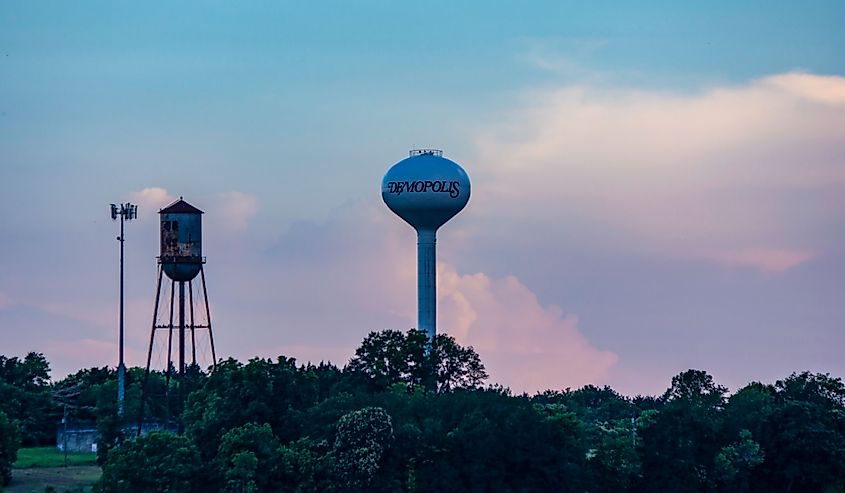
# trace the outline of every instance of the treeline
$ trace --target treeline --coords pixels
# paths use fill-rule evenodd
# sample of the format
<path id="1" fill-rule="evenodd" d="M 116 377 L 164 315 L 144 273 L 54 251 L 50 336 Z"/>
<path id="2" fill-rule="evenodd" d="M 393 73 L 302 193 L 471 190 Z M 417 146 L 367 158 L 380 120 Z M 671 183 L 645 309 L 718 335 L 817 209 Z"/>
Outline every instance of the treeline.
<path id="1" fill-rule="evenodd" d="M 97 489 L 104 492 L 205 491 L 258 492 L 290 491 L 297 492 L 487 492 L 845 492 L 845 388 L 839 378 L 809 373 L 793 374 L 773 384 L 751 383 L 731 395 L 705 372 L 691 369 L 674 377 L 669 388 L 660 396 L 624 397 L 608 387 L 544 392 L 533 396 L 512 394 L 506 389 L 484 385 L 487 375 L 478 354 L 442 334 L 430 348 L 423 332 L 372 332 L 343 369 L 330 364 L 302 365 L 289 358 L 221 361 L 210 375 L 192 367 L 189 380 L 190 391 L 183 409 L 177 400 L 176 382 L 160 372 L 152 375 L 144 415 L 160 421 L 169 419 L 185 428 L 183 436 L 159 431 L 136 438 L 132 422 L 138 416 L 143 370 L 129 370 L 125 419 L 117 419 L 115 373 L 108 369 L 86 369 L 50 385 L 43 370 L 34 381 L 10 380 L 2 373 L 0 431 L 5 437 L 4 418 L 26 443 L 42 443 L 45 428 L 53 431 L 63 408 L 49 398 L 57 395 L 72 409 L 74 419 L 96 420 L 100 435 L 98 453 L 104 472 Z M 40 392 L 31 418 L 24 407 L 6 406 L 6 396 Z M 11 366 L 39 359 L 31 355 Z"/>

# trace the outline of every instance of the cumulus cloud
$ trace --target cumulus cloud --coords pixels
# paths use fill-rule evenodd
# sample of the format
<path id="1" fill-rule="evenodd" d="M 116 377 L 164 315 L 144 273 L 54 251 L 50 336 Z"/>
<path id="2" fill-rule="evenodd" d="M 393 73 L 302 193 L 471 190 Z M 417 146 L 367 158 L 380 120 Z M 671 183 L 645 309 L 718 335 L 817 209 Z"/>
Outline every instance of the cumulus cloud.
<path id="1" fill-rule="evenodd" d="M 217 219 L 222 226 L 231 232 L 244 232 L 247 228 L 249 219 L 254 216 L 258 209 L 258 202 L 256 197 L 237 191 L 231 191 L 218 194 L 218 197 L 221 201 L 216 210 Z"/>
<path id="2" fill-rule="evenodd" d="M 239 310 L 260 310 L 277 316 L 265 326 L 253 325 L 218 347 L 237 346 L 270 357 L 280 353 L 311 361 L 329 360 L 342 365 L 354 354 L 354 349 L 369 331 L 389 328 L 405 330 L 416 326 L 416 241 L 414 231 L 379 203 L 370 201 L 351 204 L 335 211 L 323 222 L 302 221 L 292 226 L 270 251 L 265 261 L 239 267 L 239 274 L 252 282 L 230 282 L 222 288 L 229 308 L 239 304 Z M 605 382 L 606 373 L 617 357 L 592 345 L 579 330 L 576 317 L 555 306 L 543 306 L 533 292 L 515 276 L 497 277 L 481 272 L 465 274 L 448 262 L 453 237 L 463 235 L 457 228 L 447 227 L 441 238 L 439 252 L 444 261 L 438 264 L 438 330 L 455 336 L 460 343 L 475 346 L 491 374 L 491 380 L 511 387 L 515 391 L 530 391 Z"/>
<path id="3" fill-rule="evenodd" d="M 518 391 L 530 392 L 581 386 L 588 383 L 605 383 L 608 372 L 618 359 L 615 354 L 597 349 L 588 342 L 577 326 L 578 320 L 575 315 L 566 313 L 558 306 L 543 306 L 532 291 L 514 276 L 495 279 L 483 273 L 461 275 L 448 265 L 440 264 L 438 271 L 440 324 L 461 343 L 471 345 L 476 348 L 486 363 L 493 380 Z"/>
<path id="4" fill-rule="evenodd" d="M 766 271 L 781 271 L 801 263 L 809 254 L 793 255 L 821 248 L 809 242 L 822 229 L 838 222 L 839 212 L 830 206 L 830 198 L 845 193 L 845 141 L 842 130 L 845 126 L 845 78 L 788 72 L 734 87 L 718 87 L 691 93 L 571 86 L 529 94 L 525 106 L 478 135 L 478 152 L 484 167 L 476 184 L 475 199 L 483 214 L 514 220 L 520 216 L 548 222 L 551 234 L 565 235 L 563 228 L 579 223 L 582 236 L 602 231 L 594 240 L 608 246 L 668 255 L 702 258 L 734 265 L 755 265 Z"/>
<path id="5" fill-rule="evenodd" d="M 622 370 L 638 386 L 655 375 L 666 379 L 667 360 L 717 362 L 728 360 L 724 342 L 746 324 L 750 340 L 775 340 L 813 317 L 775 322 L 759 319 L 783 294 L 779 292 L 736 310 L 702 310 L 719 290 L 729 299 L 748 286 L 726 286 L 721 278 L 691 284 L 685 291 L 663 288 L 680 285 L 714 265 L 779 274 L 823 258 L 839 239 L 831 231 L 845 231 L 841 212 L 845 195 L 843 78 L 790 72 L 746 83 L 685 93 L 576 85 L 530 93 L 521 107 L 478 134 L 476 152 L 463 160 L 473 179 L 474 193 L 469 208 L 440 232 L 439 328 L 478 350 L 495 380 L 519 391 L 606 383 Z M 415 242 L 413 231 L 376 200 L 339 207 L 323 221 L 297 221 L 275 241 L 231 234 L 248 230 L 263 198 L 236 191 L 220 193 L 188 200 L 209 211 L 206 244 L 213 253 L 206 267 L 218 355 L 245 358 L 283 353 L 314 361 L 328 359 L 342 365 L 368 331 L 386 328 L 406 329 L 416 324 Z M 45 335 L 58 338 L 56 365 L 71 369 L 114 361 L 115 317 L 114 272 L 101 267 L 97 278 L 107 289 L 75 292 L 77 277 L 45 278 L 38 286 L 58 286 L 37 312 L 0 296 L 2 327 L 44 327 L 46 331 L 22 331 L 9 340 L 15 350 L 45 348 Z M 127 361 L 143 363 L 149 331 L 158 233 L 153 212 L 176 199 L 163 187 L 148 187 L 129 196 L 141 207 L 141 223 L 131 229 L 128 288 L 147 279 L 127 300 Z M 712 348 L 690 343 L 689 325 L 718 339 Z M 803 337 L 807 362 L 815 359 L 824 339 Z M 650 259 L 637 269 L 625 270 L 631 257 Z M 11 282 L 3 290 L 24 300 Z M 690 261 L 677 273 L 674 257 Z M 818 332 L 828 336 L 826 322 L 816 322 Z M 776 276 L 755 276 L 763 285 Z M 790 292 L 812 298 L 803 287 Z M 75 262 L 82 265 L 89 257 L 76 255 Z M 639 289 L 649 283 L 662 289 Z"/>
<path id="6" fill-rule="evenodd" d="M 167 190 L 161 187 L 148 187 L 139 191 L 130 193 L 130 200 L 139 205 L 139 209 L 148 213 L 157 211 L 175 201 L 177 198 L 169 194 Z"/>
<path id="7" fill-rule="evenodd" d="M 792 93 L 801 98 L 831 105 L 845 105 L 845 77 L 839 76 L 821 76 L 798 72 L 793 72 L 769 77 L 762 80 L 762 82 Z"/>
<path id="8" fill-rule="evenodd" d="M 242 233 L 248 229 L 249 220 L 258 212 L 258 200 L 255 196 L 238 191 L 220 192 L 213 196 L 204 196 L 185 199 L 210 214 L 206 217 L 209 232 L 221 231 L 228 234 L 235 233 Z M 129 195 L 131 201 L 139 205 L 141 212 L 141 219 L 145 220 L 154 217 L 154 213 L 178 199 L 163 187 L 148 187 L 139 191 L 133 192 Z"/>

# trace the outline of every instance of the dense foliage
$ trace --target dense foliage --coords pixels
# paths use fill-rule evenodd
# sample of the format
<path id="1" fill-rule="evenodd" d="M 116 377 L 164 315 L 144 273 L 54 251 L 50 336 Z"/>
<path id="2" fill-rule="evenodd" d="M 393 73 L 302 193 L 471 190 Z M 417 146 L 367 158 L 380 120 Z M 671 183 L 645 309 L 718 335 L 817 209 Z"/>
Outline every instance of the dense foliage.
<path id="1" fill-rule="evenodd" d="M 20 443 L 19 431 L 17 425 L 8 418 L 4 412 L 0 411 L 0 490 L 9 483 L 11 476 L 11 467 L 17 458 L 17 453 Z"/>
<path id="2" fill-rule="evenodd" d="M 42 354 L 30 352 L 22 360 L 16 357 L 8 358 L 0 355 L 0 411 L 16 423 L 20 430 L 20 437 L 24 446 L 33 446 L 53 443 L 55 439 L 55 422 L 59 414 L 59 410 L 52 400 L 49 378 L 49 364 Z"/>
<path id="3" fill-rule="evenodd" d="M 143 370 L 129 370 L 125 418 L 116 416 L 114 371 L 103 369 L 84 370 L 52 385 L 53 396 L 72 396 L 75 418 L 98 420 L 103 477 L 98 487 L 102 492 L 180 491 L 407 492 L 495 491 L 510 492 L 845 492 L 845 387 L 840 379 L 823 374 L 799 373 L 770 385 L 754 382 L 730 395 L 708 373 L 692 369 L 675 376 L 662 396 L 624 397 L 608 387 L 586 386 L 578 390 L 548 391 L 532 396 L 511 394 L 507 389 L 483 386 L 487 374 L 476 352 L 441 334 L 431 347 L 421 332 L 371 332 L 344 369 L 326 363 L 301 365 L 289 358 L 220 361 L 210 374 L 191 369 L 191 390 L 183 407 L 177 400 L 175 382 L 155 373 L 149 381 L 145 417 L 182 424 L 184 436 L 161 432 L 135 437 Z"/>
<path id="4" fill-rule="evenodd" d="M 183 436 L 179 436 L 166 432 L 153 432 L 144 436 L 123 443 L 118 453 L 113 453 L 103 470 L 103 474 L 99 485 L 104 491 L 121 492 L 170 492 L 193 491 L 194 479 L 202 474 L 202 466 L 198 452 L 192 441 Z"/>

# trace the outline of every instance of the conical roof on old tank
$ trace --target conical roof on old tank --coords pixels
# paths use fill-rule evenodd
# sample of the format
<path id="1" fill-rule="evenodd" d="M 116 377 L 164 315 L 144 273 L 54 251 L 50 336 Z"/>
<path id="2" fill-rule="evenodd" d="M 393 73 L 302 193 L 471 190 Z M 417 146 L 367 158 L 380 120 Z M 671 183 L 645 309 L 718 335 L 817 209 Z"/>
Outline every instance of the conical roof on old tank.
<path id="1" fill-rule="evenodd" d="M 181 198 L 164 208 L 159 211 L 159 214 L 176 214 L 180 213 L 197 214 L 204 214 L 204 212 L 193 206 L 185 201 Z"/>

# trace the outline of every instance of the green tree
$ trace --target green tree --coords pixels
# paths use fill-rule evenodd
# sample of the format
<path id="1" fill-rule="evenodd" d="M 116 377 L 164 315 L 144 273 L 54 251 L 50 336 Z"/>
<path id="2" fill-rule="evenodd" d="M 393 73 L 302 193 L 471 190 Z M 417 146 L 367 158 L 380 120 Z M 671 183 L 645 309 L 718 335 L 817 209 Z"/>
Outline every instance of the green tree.
<path id="1" fill-rule="evenodd" d="M 704 371 L 692 369 L 673 377 L 671 386 L 661 398 L 665 403 L 650 425 L 640 430 L 643 477 L 647 489 L 662 491 L 667 493 L 704 492 L 710 488 L 714 460 L 720 448 L 721 412 L 724 407 L 726 389 L 714 383 L 712 377 Z"/>
<path id="2" fill-rule="evenodd" d="M 339 486 L 341 491 L 368 491 L 382 463 L 383 458 L 393 439 L 392 418 L 380 407 L 367 407 L 345 415 L 338 421 L 335 441 L 331 452 Z"/>
<path id="3" fill-rule="evenodd" d="M 773 385 L 768 385 L 757 382 L 752 382 L 731 395 L 727 402 L 724 412 L 724 433 L 727 440 L 737 437 L 742 430 L 748 430 L 752 436 L 758 438 L 768 432 L 768 424 L 777 404 L 777 391 Z"/>
<path id="4" fill-rule="evenodd" d="M 775 396 L 771 411 L 760 436 L 755 436 L 765 454 L 765 461 L 752 472 L 751 491 L 842 491 L 845 487 L 845 388 L 840 378 L 833 378 L 826 374 L 814 374 L 806 372 L 792 375 L 774 384 Z"/>
<path id="5" fill-rule="evenodd" d="M 420 450 L 414 469 L 414 481 L 419 491 L 583 492 L 586 488 L 584 471 L 587 453 L 582 424 L 577 416 L 558 404 L 534 404 L 525 396 L 514 397 L 500 390 L 460 390 L 455 392 L 430 396 L 426 405 L 432 418 L 421 427 Z"/>
<path id="6" fill-rule="evenodd" d="M 314 440 L 306 437 L 279 448 L 277 455 L 278 459 L 277 470 L 280 482 L 280 490 L 296 493 L 323 493 L 337 490 L 334 481 L 334 466 L 328 442 L 324 440 Z"/>
<path id="7" fill-rule="evenodd" d="M 622 419 L 629 419 L 636 414 L 636 408 L 632 402 L 607 386 L 601 388 L 591 385 L 587 385 L 575 391 L 568 390 L 561 392 L 547 391 L 534 397 L 532 401 L 536 403 L 556 403 L 565 405 L 567 409 L 575 413 L 586 423 L 593 423 L 602 424 Z"/>
<path id="8" fill-rule="evenodd" d="M 74 420 L 95 421 L 99 414 L 97 410 L 98 402 L 102 400 L 102 387 L 113 381 L 115 393 L 111 400 L 116 399 L 116 371 L 105 367 L 93 367 L 80 370 L 53 384 L 51 390 L 55 400 L 73 402 L 73 415 L 71 416 Z"/>
<path id="9" fill-rule="evenodd" d="M 255 479 L 259 461 L 253 452 L 249 451 L 243 451 L 235 454 L 228 463 L 225 472 L 226 483 L 224 491 L 234 493 L 253 493 L 257 491 L 268 491 L 266 490 L 259 490 Z"/>
<path id="10" fill-rule="evenodd" d="M 344 370 L 327 363 L 299 365 L 291 358 L 222 361 L 208 378 L 197 372 L 184 414 L 186 437 L 157 432 L 132 440 L 122 436 L 127 422 L 116 415 L 114 371 L 107 368 L 82 370 L 51 386 L 47 361 L 35 352 L 22 359 L 0 357 L 0 472 L 5 482 L 21 436 L 27 444 L 53 437 L 57 414 L 51 398 L 69 401 L 76 419 L 97 416 L 103 475 L 97 491 L 291 491 L 296 493 L 363 491 L 370 493 L 424 491 L 581 492 L 845 492 L 845 387 L 840 379 L 823 374 L 796 373 L 772 385 L 753 382 L 730 396 L 705 372 L 693 369 L 675 376 L 663 396 L 626 398 L 608 387 L 586 386 L 577 390 L 515 396 L 503 388 L 479 388 L 487 375 L 477 354 L 442 333 L 431 345 L 423 332 L 373 331 Z M 155 371 L 150 377 L 147 417 L 178 417 L 179 408 L 165 405 L 166 382 L 163 375 Z M 130 420 L 137 415 L 143 369 L 128 371 L 126 409 Z"/>
<path id="11" fill-rule="evenodd" d="M 54 404 L 50 395 L 49 364 L 43 354 L 30 352 L 22 360 L 16 357 L 8 358 L 0 355 L 0 410 L 18 423 L 22 445 L 27 446 L 43 445 L 53 443 L 55 439 L 55 423 L 59 415 L 59 410 Z"/>
<path id="12" fill-rule="evenodd" d="M 588 472 L 591 492 L 623 492 L 628 490 L 631 485 L 635 484 L 641 473 L 641 463 L 638 451 L 640 441 L 636 435 L 636 430 L 630 418 L 603 423 L 598 428 L 599 432 L 598 436 L 593 435 L 588 456 Z"/>
<path id="13" fill-rule="evenodd" d="M 714 475 L 719 491 L 735 493 L 746 493 L 749 489 L 751 471 L 762 463 L 764 455 L 758 443 L 753 440 L 751 433 L 747 430 L 741 430 L 737 441 L 722 448 L 715 460 Z"/>
<path id="14" fill-rule="evenodd" d="M 226 488 L 230 491 L 238 491 L 250 484 L 259 491 L 272 491 L 278 489 L 274 476 L 274 470 L 277 466 L 277 451 L 280 445 L 269 424 L 265 423 L 260 425 L 253 423 L 249 423 L 230 430 L 223 435 L 215 461 L 217 466 L 223 473 L 226 480 Z"/>
<path id="15" fill-rule="evenodd" d="M 370 333 L 361 344 L 346 369 L 351 374 L 363 380 L 370 391 L 383 391 L 397 384 L 404 384 L 409 387 L 421 386 L 443 392 L 458 388 L 478 388 L 488 376 L 485 368 L 478 355 L 472 347 L 461 347 L 452 336 L 444 334 L 436 335 L 433 345 L 424 332 L 412 328 L 406 333 L 394 330 L 387 330 Z"/>
<path id="16" fill-rule="evenodd" d="M 430 365 L 434 368 L 435 380 L 438 391 L 442 392 L 460 388 L 466 389 L 479 388 L 488 377 L 486 370 L 479 356 L 472 346 L 463 347 L 458 344 L 453 337 L 446 334 L 437 334 L 435 338 L 435 344 L 429 355 L 431 360 Z M 411 331 L 418 334 L 422 332 L 419 331 Z"/>
<path id="17" fill-rule="evenodd" d="M 356 350 L 355 355 L 349 363 L 347 369 L 356 375 L 364 378 L 368 382 L 370 389 L 376 391 L 383 390 L 397 383 L 407 382 L 408 374 L 408 358 L 405 333 L 395 330 L 385 330 L 377 332 L 371 332 Z M 421 354 L 416 357 L 422 359 Z"/>
<path id="18" fill-rule="evenodd" d="M 600 388 L 590 384 L 574 391 L 568 390 L 561 392 L 547 391 L 532 398 L 532 403 L 559 407 L 575 414 L 580 420 L 588 450 L 587 455 L 586 474 L 591 492 L 623 492 L 640 476 L 641 466 L 638 451 L 639 440 L 636 434 L 635 416 L 637 411 L 633 403 L 607 386 Z"/>
<path id="19" fill-rule="evenodd" d="M 103 473 L 98 486 L 99 491 L 106 493 L 150 493 L 154 492 L 187 493 L 200 490 L 197 481 L 204 473 L 203 467 L 198 450 L 188 438 L 165 432 L 152 432 L 146 435 L 125 442 L 118 448 L 112 450 L 103 468 Z"/>
<path id="20" fill-rule="evenodd" d="M 211 460 L 216 456 L 223 435 L 231 429 L 250 423 L 268 423 L 279 440 L 285 443 L 298 438 L 303 424 L 300 418 L 303 411 L 318 401 L 319 387 L 313 368 L 302 366 L 298 368 L 294 359 L 280 356 L 275 362 L 268 359 L 254 358 L 245 365 L 233 359 L 219 362 L 214 372 L 210 374 L 203 387 L 189 395 L 184 418 L 186 432 L 198 446 L 204 459 Z"/>
<path id="21" fill-rule="evenodd" d="M 8 485 L 11 479 L 11 469 L 12 465 L 17 459 L 17 452 L 20 446 L 20 433 L 16 424 L 8 418 L 6 414 L 0 411 L 0 491 L 3 486 Z"/>

